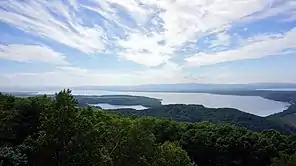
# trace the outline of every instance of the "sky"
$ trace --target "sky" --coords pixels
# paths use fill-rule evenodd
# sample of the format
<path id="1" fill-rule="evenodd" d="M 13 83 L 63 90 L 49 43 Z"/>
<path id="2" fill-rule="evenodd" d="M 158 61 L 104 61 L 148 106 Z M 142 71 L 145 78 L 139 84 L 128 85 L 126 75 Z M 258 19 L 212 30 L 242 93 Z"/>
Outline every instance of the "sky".
<path id="1" fill-rule="evenodd" d="M 243 83 L 282 82 L 296 83 L 296 0 L 200 0 L 196 1 L 188 0 L 0 0 L 0 86 L 70 86 L 93 85 L 125 85 L 187 83 Z"/>

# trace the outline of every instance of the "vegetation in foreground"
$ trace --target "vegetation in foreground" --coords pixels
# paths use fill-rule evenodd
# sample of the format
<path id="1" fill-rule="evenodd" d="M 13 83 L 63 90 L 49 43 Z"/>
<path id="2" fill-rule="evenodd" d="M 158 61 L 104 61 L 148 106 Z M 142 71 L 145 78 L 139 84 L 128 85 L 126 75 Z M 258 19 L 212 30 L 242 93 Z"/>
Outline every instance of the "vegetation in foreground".
<path id="1" fill-rule="evenodd" d="M 296 158 L 296 136 L 290 135 L 283 135 L 273 129 L 260 132 L 255 132 L 229 124 L 216 124 L 208 122 L 192 123 L 184 123 L 166 119 L 146 117 L 123 116 L 94 109 L 90 107 L 82 108 L 77 108 L 77 102 L 68 90 L 64 90 L 52 98 L 44 96 L 21 98 L 5 95 L 0 95 L 0 166 L 16 166 L 20 165 L 41 166 L 87 165 L 110 166 L 187 166 L 191 165 L 208 166 L 232 166 L 236 165 L 249 166 L 294 166 Z"/>

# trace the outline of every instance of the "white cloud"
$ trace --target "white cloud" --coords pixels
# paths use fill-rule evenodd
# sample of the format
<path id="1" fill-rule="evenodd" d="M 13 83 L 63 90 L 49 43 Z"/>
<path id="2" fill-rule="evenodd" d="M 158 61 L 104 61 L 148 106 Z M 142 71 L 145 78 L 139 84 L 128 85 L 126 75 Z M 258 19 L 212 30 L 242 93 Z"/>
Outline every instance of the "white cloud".
<path id="1" fill-rule="evenodd" d="M 110 52 L 120 56 L 126 59 L 149 67 L 153 67 L 167 63 L 174 56 L 176 52 L 184 49 L 188 43 L 193 43 L 199 40 L 203 36 L 219 32 L 229 28 L 232 23 L 241 21 L 248 17 L 255 15 L 260 14 L 260 18 L 270 17 L 278 13 L 289 12 L 294 9 L 295 4 L 292 0 L 281 7 L 282 11 L 272 7 L 279 2 L 275 0 L 228 0 L 227 3 L 222 0 L 200 0 L 196 1 L 188 0 L 181 0 L 177 1 L 167 0 L 96 0 L 77 1 L 75 0 L 61 1 L 55 1 L 31 0 L 25 1 L 12 0 L 8 1 L 1 1 L 0 20 L 31 34 L 55 41 L 76 49 L 88 54 L 93 54 L 103 52 Z M 218 42 L 227 42 L 227 36 L 218 36 Z M 85 10 L 91 11 L 96 14 L 85 15 Z"/>
<path id="2" fill-rule="evenodd" d="M 128 60 L 130 60 L 136 62 L 136 63 L 145 65 L 151 67 L 158 66 L 169 61 L 170 57 L 170 56 L 173 52 L 174 51 L 170 48 L 165 46 L 157 43 L 162 41 L 161 36 L 157 35 L 150 37 L 149 36 L 137 33 L 138 34 L 133 34 L 127 39 L 118 41 L 118 46 L 120 46 L 123 50 L 119 55 Z"/>
<path id="3" fill-rule="evenodd" d="M 18 44 L 4 45 L 0 44 L 0 59 L 12 60 L 20 62 L 40 62 L 57 65 L 66 65 L 70 64 L 66 61 L 66 56 L 60 53 L 56 52 L 49 48 L 45 46 L 35 45 L 24 45 Z"/>
<path id="4" fill-rule="evenodd" d="M 8 78 L 3 74 L 0 73 L 0 88 L 1 86 L 4 87 L 10 85 L 9 78 Z"/>
<path id="5" fill-rule="evenodd" d="M 236 49 L 232 50 L 209 54 L 205 53 L 199 53 L 193 56 L 189 57 L 185 59 L 187 61 L 187 65 L 192 66 L 200 66 L 211 65 L 224 62 L 234 61 L 248 59 L 257 59 L 268 56 L 275 55 L 280 55 L 284 51 L 294 49 L 296 49 L 296 27 L 283 35 L 271 35 L 268 39 L 266 36 L 258 38 L 254 38 L 251 40 L 252 42 Z"/>
<path id="6" fill-rule="evenodd" d="M 286 18 L 283 19 L 283 20 L 281 20 L 282 22 L 293 22 L 293 21 L 296 21 L 296 9 L 295 9 L 295 11 L 291 12 L 291 15 L 287 16 Z M 295 7 L 296 8 L 296 7 Z"/>
<path id="7" fill-rule="evenodd" d="M 144 70 L 131 73 L 131 75 L 135 77 L 130 79 L 130 84 L 133 84 L 133 82 L 136 82 L 136 84 L 158 84 L 165 83 L 163 84 L 176 83 L 181 83 L 192 82 L 192 78 L 189 73 L 187 73 L 183 71 L 183 67 L 171 62 L 168 62 L 168 63 L 164 65 L 159 68 Z M 136 80 L 139 79 L 139 81 Z"/>
<path id="8" fill-rule="evenodd" d="M 240 83 L 261 81 L 274 82 L 281 80 L 296 82 L 295 78 L 284 75 L 275 76 L 249 73 L 242 75 L 223 69 L 218 69 L 214 67 L 212 71 L 200 71 L 201 67 L 193 71 L 187 71 L 189 66 L 197 67 L 232 61 L 248 59 L 256 59 L 268 56 L 295 52 L 296 46 L 296 28 L 284 34 L 260 34 L 242 39 L 238 43 L 239 47 L 230 49 L 231 43 L 236 36 L 231 36 L 228 30 L 234 25 L 239 25 L 246 22 L 281 15 L 281 21 L 295 21 L 295 0 L 282 1 L 278 0 L 222 0 L 200 0 L 196 1 L 188 0 L 87 0 L 79 1 L 75 0 L 55 1 L 33 0 L 22 1 L 18 0 L 8 0 L 0 2 L 0 21 L 10 25 L 32 35 L 63 44 L 87 54 L 112 53 L 122 59 L 140 64 L 149 68 L 127 72 L 119 72 L 120 68 L 115 68 L 111 71 L 93 70 L 72 66 L 66 60 L 66 55 L 53 50 L 49 47 L 38 45 L 24 45 L 20 44 L 0 45 L 0 59 L 14 60 L 21 62 L 41 62 L 57 65 L 56 70 L 47 72 L 17 73 L 8 74 L 0 73 L 0 86 L 10 85 L 17 86 L 21 82 L 26 86 L 47 86 L 108 85 L 125 85 L 186 82 L 221 83 Z M 215 40 L 209 41 L 210 47 L 201 49 L 197 44 L 203 37 L 215 35 Z M 185 59 L 185 67 L 171 62 Z M 195 54 L 197 49 L 209 51 Z M 215 49 L 220 46 L 224 46 L 223 51 Z M 177 52 L 183 52 L 180 58 Z M 242 29 L 247 32 L 249 28 Z M 229 50 L 225 51 L 227 46 Z"/>
<path id="9" fill-rule="evenodd" d="M 221 33 L 216 34 L 216 39 L 214 40 L 209 41 L 210 45 L 209 48 L 211 48 L 219 46 L 229 46 L 229 45 L 231 41 L 231 36 L 229 35 L 225 32 L 221 32 Z"/>
<path id="10" fill-rule="evenodd" d="M 249 18 L 250 20 L 257 19 L 262 19 L 270 17 L 279 16 L 284 20 L 289 17 L 292 17 L 294 14 L 296 10 L 296 1 L 292 0 L 284 0 L 286 1 L 278 0 L 268 0 L 270 1 L 266 1 L 266 2 L 268 5 L 262 10 L 253 15 L 250 15 Z M 263 0 L 262 2 L 264 2 Z"/>
<path id="11" fill-rule="evenodd" d="M 277 40 L 275 39 L 280 39 L 284 37 L 283 34 L 277 34 L 265 33 L 261 33 L 263 34 L 254 35 L 256 36 L 252 36 L 245 38 L 240 37 L 242 36 L 238 36 L 239 40 L 238 44 L 242 46 L 250 45 L 251 44 L 260 42 L 272 39 Z"/>
<path id="12" fill-rule="evenodd" d="M 23 87 L 39 87 L 46 86 L 67 87 L 89 85 L 130 85 L 153 84 L 191 83 L 193 82 L 198 83 L 215 83 L 219 84 L 224 83 L 248 83 L 271 82 L 296 82 L 296 77 L 292 77 L 284 71 L 280 71 L 276 73 L 272 73 L 248 72 L 242 74 L 241 72 L 226 68 L 213 68 L 199 72 L 197 71 L 193 73 L 184 72 L 182 67 L 173 63 L 169 63 L 159 68 L 128 72 L 104 71 L 89 70 L 77 67 L 58 67 L 57 70 L 48 72 L 22 73 L 9 73 L 11 74 L 0 73 L 0 85 L 4 87 L 9 86 L 13 87 L 18 86 L 20 81 Z"/>
<path id="13" fill-rule="evenodd" d="M 22 82 L 22 86 L 66 86 L 91 85 L 130 85 L 149 84 L 164 83 L 187 82 L 193 81 L 182 71 L 182 67 L 172 63 L 168 63 L 160 68 L 140 70 L 140 71 L 123 72 L 117 71 L 109 71 L 99 70 L 101 71 L 93 70 L 89 70 L 77 67 L 67 67 L 57 67 L 57 70 L 52 71 L 48 72 L 22 73 L 12 73 L 8 74 L 0 73 L 0 77 L 6 78 L 6 80 L 9 80 L 9 86 L 18 86 L 19 82 Z"/>
<path id="14" fill-rule="evenodd" d="M 83 68 L 76 67 L 70 66 L 58 66 L 60 67 L 55 67 L 58 69 L 62 71 L 63 71 L 75 74 L 83 74 L 88 72 L 88 70 Z"/>
<path id="15" fill-rule="evenodd" d="M 192 1 L 186 0 L 173 2 L 169 0 L 163 1 L 142 0 L 141 3 L 144 4 L 142 10 L 145 9 L 150 10 L 154 15 L 150 22 L 155 23 L 156 27 L 161 25 L 161 28 L 156 28 L 154 29 L 150 27 L 145 28 L 136 33 L 137 38 L 135 40 L 134 37 L 135 33 L 128 33 L 129 38 L 119 40 L 119 45 L 124 49 L 124 53 L 126 58 L 142 64 L 148 59 L 156 59 L 151 61 L 145 64 L 151 66 L 157 66 L 164 63 L 172 57 L 176 51 L 182 50 L 190 42 L 194 42 L 198 41 L 200 37 L 206 34 L 216 33 L 229 27 L 229 24 L 251 14 L 261 10 L 265 7 L 265 4 L 257 0 L 233 0 L 226 3 L 222 1 L 209 1 L 205 0 L 199 1 Z M 131 4 L 139 6 L 134 0 L 133 3 L 124 3 L 127 1 L 112 0 L 112 3 L 119 3 L 123 7 L 129 9 Z M 218 40 L 226 42 L 228 40 L 226 35 L 222 36 L 222 33 L 218 38 Z M 137 15 L 133 14 L 134 16 L 150 18 L 146 15 Z M 142 53 L 143 48 L 146 50 L 147 54 Z M 130 52 L 134 55 L 131 57 Z"/>
<path id="16" fill-rule="evenodd" d="M 143 53 L 135 52 L 134 54 L 132 53 L 124 53 L 123 57 L 128 60 L 130 60 L 136 62 L 136 63 L 144 65 L 150 67 L 158 66 L 164 63 L 169 62 L 167 61 L 171 58 L 170 57 L 166 55 L 162 55 L 147 53 Z"/>
<path id="17" fill-rule="evenodd" d="M 12 0 L 8 1 L 0 1 L 0 21 L 2 21 L 31 34 L 52 40 L 69 46 L 89 54 L 104 50 L 104 45 L 105 37 L 102 28 L 97 25 L 85 26 L 82 21 L 77 10 L 78 8 L 77 4 L 75 0 L 71 0 L 72 9 L 61 1 L 55 1 L 31 0 L 25 1 Z"/>

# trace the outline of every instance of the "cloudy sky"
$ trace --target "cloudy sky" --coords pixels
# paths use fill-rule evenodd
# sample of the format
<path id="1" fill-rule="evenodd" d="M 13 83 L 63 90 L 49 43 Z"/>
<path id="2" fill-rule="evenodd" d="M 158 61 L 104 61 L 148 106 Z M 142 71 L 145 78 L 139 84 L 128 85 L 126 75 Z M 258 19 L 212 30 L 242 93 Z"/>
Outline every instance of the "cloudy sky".
<path id="1" fill-rule="evenodd" d="M 99 85 L 126 85 L 164 83 L 243 83 L 266 82 L 296 82 L 296 0 L 290 0 L 139 0 L 0 0 L 0 86 L 15 86 L 19 85 L 32 86 L 54 86 Z"/>

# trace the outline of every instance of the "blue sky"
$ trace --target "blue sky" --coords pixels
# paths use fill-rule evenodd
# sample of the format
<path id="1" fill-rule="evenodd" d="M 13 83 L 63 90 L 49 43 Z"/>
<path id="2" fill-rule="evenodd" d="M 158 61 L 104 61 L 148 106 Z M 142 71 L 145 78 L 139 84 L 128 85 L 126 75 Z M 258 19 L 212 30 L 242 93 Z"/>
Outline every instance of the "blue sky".
<path id="1" fill-rule="evenodd" d="M 165 83 L 247 83 L 270 82 L 296 82 L 296 0 L 201 0 L 197 1 L 185 0 L 69 0 L 54 1 L 34 0 L 5 0 L 0 2 L 0 86 L 67 86 L 90 85 L 129 85 Z"/>

